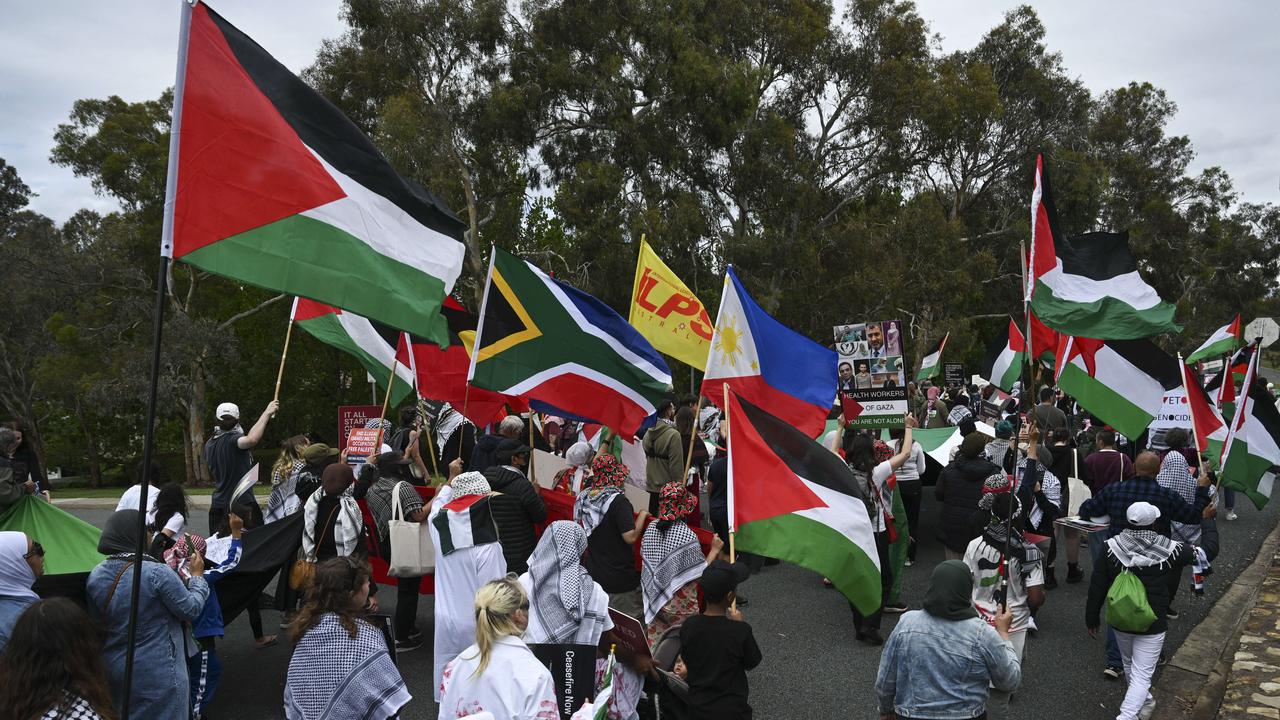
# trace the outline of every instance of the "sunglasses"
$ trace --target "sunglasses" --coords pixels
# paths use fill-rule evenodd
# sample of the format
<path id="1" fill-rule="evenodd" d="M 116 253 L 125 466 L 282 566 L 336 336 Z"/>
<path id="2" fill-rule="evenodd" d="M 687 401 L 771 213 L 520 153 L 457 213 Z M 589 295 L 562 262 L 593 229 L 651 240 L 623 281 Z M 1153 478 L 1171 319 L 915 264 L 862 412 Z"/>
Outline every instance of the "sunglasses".
<path id="1" fill-rule="evenodd" d="M 31 551 L 23 555 L 24 559 L 28 559 L 34 556 L 44 557 L 45 551 L 41 544 L 37 541 L 33 541 Z"/>

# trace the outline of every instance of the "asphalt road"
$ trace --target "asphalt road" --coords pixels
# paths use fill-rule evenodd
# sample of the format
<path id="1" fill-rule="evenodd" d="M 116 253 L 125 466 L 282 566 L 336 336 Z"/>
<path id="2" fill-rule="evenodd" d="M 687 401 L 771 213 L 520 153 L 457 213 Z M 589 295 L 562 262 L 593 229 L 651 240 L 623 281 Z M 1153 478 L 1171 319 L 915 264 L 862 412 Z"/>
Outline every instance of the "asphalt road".
<path id="1" fill-rule="evenodd" d="M 877 718 L 874 682 L 880 651 L 856 642 L 846 601 L 836 592 L 823 587 L 817 575 L 791 565 L 768 566 L 740 589 L 751 602 L 743 611 L 762 649 L 764 661 L 750 676 L 752 704 L 758 719 Z M 1027 644 L 1022 686 L 1011 704 L 1012 717 L 1029 719 L 1070 717 L 1079 720 L 1102 720 L 1115 717 L 1125 684 L 1103 680 L 1104 652 L 1103 642 L 1091 640 L 1083 628 L 1087 583 L 1065 584 L 1065 556 L 1059 547 L 1059 589 L 1052 591 L 1037 617 L 1040 630 Z M 218 645 L 225 671 L 210 713 L 212 720 L 253 720 L 282 717 L 281 702 L 291 645 L 282 634 L 279 646 L 256 650 L 246 617 L 241 616 L 227 630 L 227 637 Z M 1219 523 L 1223 547 L 1207 583 L 1204 597 L 1194 598 L 1187 579 L 1174 602 L 1182 616 L 1170 622 L 1165 651 L 1169 657 L 1212 606 L 1231 580 L 1252 561 L 1260 544 L 1277 522 L 1274 505 L 1258 512 L 1241 495 L 1240 520 Z M 431 597 L 421 597 L 418 626 L 426 633 L 424 648 L 400 655 L 400 668 L 414 698 L 401 717 L 408 719 L 436 719 L 437 709 L 431 698 Z M 940 543 L 925 537 L 915 566 L 906 569 L 902 598 L 913 608 L 919 608 L 933 566 L 943 558 Z M 928 530 L 937 526 L 937 506 L 927 488 L 921 523 Z M 73 513 L 100 527 L 109 511 L 80 509 Z M 379 601 L 386 610 L 394 605 L 394 588 L 379 591 Z M 278 613 L 264 610 L 264 624 L 278 625 Z M 886 615 L 882 631 L 887 638 L 897 618 Z M 1088 573 L 1089 552 L 1081 548 L 1081 564 Z M 205 530 L 202 516 L 193 523 L 197 530 Z"/>

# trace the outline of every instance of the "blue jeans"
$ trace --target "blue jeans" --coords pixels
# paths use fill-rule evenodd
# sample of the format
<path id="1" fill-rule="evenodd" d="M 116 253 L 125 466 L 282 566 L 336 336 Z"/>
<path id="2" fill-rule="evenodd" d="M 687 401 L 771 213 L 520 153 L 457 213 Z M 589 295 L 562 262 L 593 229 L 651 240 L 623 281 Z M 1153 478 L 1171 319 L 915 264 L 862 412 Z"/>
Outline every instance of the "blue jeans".
<path id="1" fill-rule="evenodd" d="M 1122 667 L 1122 658 L 1114 629 L 1108 624 L 1106 630 L 1106 661 L 1108 667 Z M 1094 567 L 1105 561 L 1103 555 L 1105 532 L 1090 533 L 1089 546 Z"/>

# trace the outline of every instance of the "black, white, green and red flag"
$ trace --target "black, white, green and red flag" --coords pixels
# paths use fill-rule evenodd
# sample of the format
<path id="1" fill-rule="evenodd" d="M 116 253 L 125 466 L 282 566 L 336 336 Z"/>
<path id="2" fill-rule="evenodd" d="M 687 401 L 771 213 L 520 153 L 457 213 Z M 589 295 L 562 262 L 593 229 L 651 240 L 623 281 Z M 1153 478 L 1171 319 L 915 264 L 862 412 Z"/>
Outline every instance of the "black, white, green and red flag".
<path id="1" fill-rule="evenodd" d="M 879 558 L 861 487 L 849 467 L 839 457 L 795 427 L 731 392 L 726 415 L 730 439 L 728 461 L 728 517 L 737 548 L 792 562 L 826 576 L 864 615 L 874 612 L 880 605 L 881 595 Z"/>
<path id="2" fill-rule="evenodd" d="M 1103 340 L 1064 336 L 1055 359 L 1057 376 L 1056 381 L 1063 392 L 1074 397 L 1082 407 L 1129 438 L 1137 438 L 1161 410 L 1166 392 L 1182 385 L 1178 361 L 1147 340 Z"/>
<path id="3" fill-rule="evenodd" d="M 397 350 L 395 339 L 400 333 L 383 327 L 383 332 L 367 319 L 334 307 L 303 298 L 295 298 L 291 316 L 293 322 L 318 340 L 355 357 L 380 387 L 385 389 L 393 367 L 395 367 L 395 381 L 390 398 L 392 405 L 399 404 L 413 389 L 414 377 L 410 367 L 405 364 L 396 362 Z"/>
<path id="4" fill-rule="evenodd" d="M 163 255 L 232 279 L 328 304 L 443 344 L 447 331 L 438 309 L 460 273 L 465 250 L 461 240 L 465 225 L 435 196 L 396 173 L 363 132 L 338 109 L 204 3 L 197 3 L 186 12 L 174 108 L 162 248 Z"/>
<path id="5" fill-rule="evenodd" d="M 1030 327 L 1030 336 L 1027 350 L 1032 353 L 1032 358 L 1037 361 L 1051 361 L 1056 354 L 1059 343 L 1060 333 L 1048 327 L 1036 317 L 1035 313 L 1028 308 Z"/>
<path id="6" fill-rule="evenodd" d="M 1280 464 L 1280 411 L 1262 383 L 1256 382 L 1258 353 L 1254 353 L 1245 377 L 1242 393 L 1236 405 L 1234 418 L 1222 454 L 1222 485 L 1243 492 L 1260 508 L 1264 506 L 1271 495 L 1274 477 L 1270 469 Z"/>
<path id="7" fill-rule="evenodd" d="M 1044 159 L 1040 156 L 1037 163 L 1032 200 L 1032 241 L 1028 252 L 1026 297 L 1038 318 L 1047 326 L 1067 335 L 1108 339 L 1134 339 L 1181 330 L 1173 321 L 1175 307 L 1163 301 L 1152 287 L 1141 278 L 1136 261 L 1129 249 L 1127 232 L 1117 233 L 1097 232 L 1066 238 L 1057 227 Z"/>
<path id="8" fill-rule="evenodd" d="M 939 375 L 941 371 L 941 356 L 950 333 L 947 333 L 934 350 L 924 356 L 917 378 L 917 382 Z"/>
<path id="9" fill-rule="evenodd" d="M 1208 453 L 1216 466 L 1227 434 L 1227 424 L 1192 371 L 1190 366 L 1184 363 L 1180 370 L 1198 447 L 1199 452 Z"/>
<path id="10" fill-rule="evenodd" d="M 488 495 L 465 495 L 444 505 L 431 521 L 439 535 L 439 544 L 438 551 L 443 555 L 449 555 L 456 551 L 480 545 L 498 542 L 498 534 Z"/>
<path id="11" fill-rule="evenodd" d="M 1245 346 L 1236 351 L 1224 365 L 1223 369 L 1205 385 L 1206 392 L 1216 393 L 1216 402 L 1219 409 L 1225 415 L 1233 415 L 1236 396 L 1236 382 L 1243 379 L 1248 369 L 1253 352 L 1253 346 Z M 1230 382 L 1225 381 L 1230 378 Z"/>
<path id="12" fill-rule="evenodd" d="M 1203 360 L 1216 358 L 1233 352 L 1244 345 L 1241 326 L 1241 318 L 1238 313 L 1233 321 L 1218 329 L 1198 348 L 1185 358 L 1187 365 Z"/>
<path id="13" fill-rule="evenodd" d="M 997 338 L 989 348 L 981 369 L 981 377 L 1007 392 L 1012 390 L 1013 384 L 1017 382 L 1026 361 L 1026 340 L 1014 321 L 1010 318 L 1007 336 Z"/>

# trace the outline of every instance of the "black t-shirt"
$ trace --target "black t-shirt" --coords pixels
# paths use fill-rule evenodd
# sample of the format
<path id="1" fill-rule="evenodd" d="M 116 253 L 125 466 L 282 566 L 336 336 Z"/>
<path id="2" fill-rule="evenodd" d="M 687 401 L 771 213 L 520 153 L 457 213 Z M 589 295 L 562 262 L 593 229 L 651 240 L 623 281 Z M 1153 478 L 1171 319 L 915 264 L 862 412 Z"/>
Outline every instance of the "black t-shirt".
<path id="1" fill-rule="evenodd" d="M 315 551 L 317 560 L 321 561 L 338 556 L 333 531 L 337 516 L 337 510 L 340 504 L 340 499 L 334 496 L 324 495 L 318 502 L 316 521 L 314 536 L 317 540 Z"/>
<path id="2" fill-rule="evenodd" d="M 236 441 L 245 435 L 236 429 L 221 434 L 207 441 L 204 455 L 215 484 L 215 489 L 211 499 L 211 509 L 228 509 L 234 499 L 230 497 L 236 485 L 252 466 L 252 456 L 249 450 L 239 448 Z"/>
<path id="3" fill-rule="evenodd" d="M 715 507 L 727 507 L 727 457 L 719 457 L 712 461 L 708 470 L 708 481 L 711 485 L 709 493 L 710 506 Z"/>
<path id="4" fill-rule="evenodd" d="M 695 720 L 750 720 L 752 711 L 748 701 L 748 683 L 746 671 L 755 667 L 762 661 L 762 655 L 748 622 L 732 620 L 724 616 L 712 616 L 699 614 L 687 619 L 680 629 L 681 652 L 688 671 L 690 719 Z"/>
<path id="5" fill-rule="evenodd" d="M 588 538 L 588 548 L 584 565 L 591 577 L 608 593 L 630 592 L 639 586 L 640 574 L 636 567 L 633 546 L 627 543 L 621 535 L 635 528 L 634 508 L 625 495 L 619 494 L 610 504 L 605 517 Z"/>

